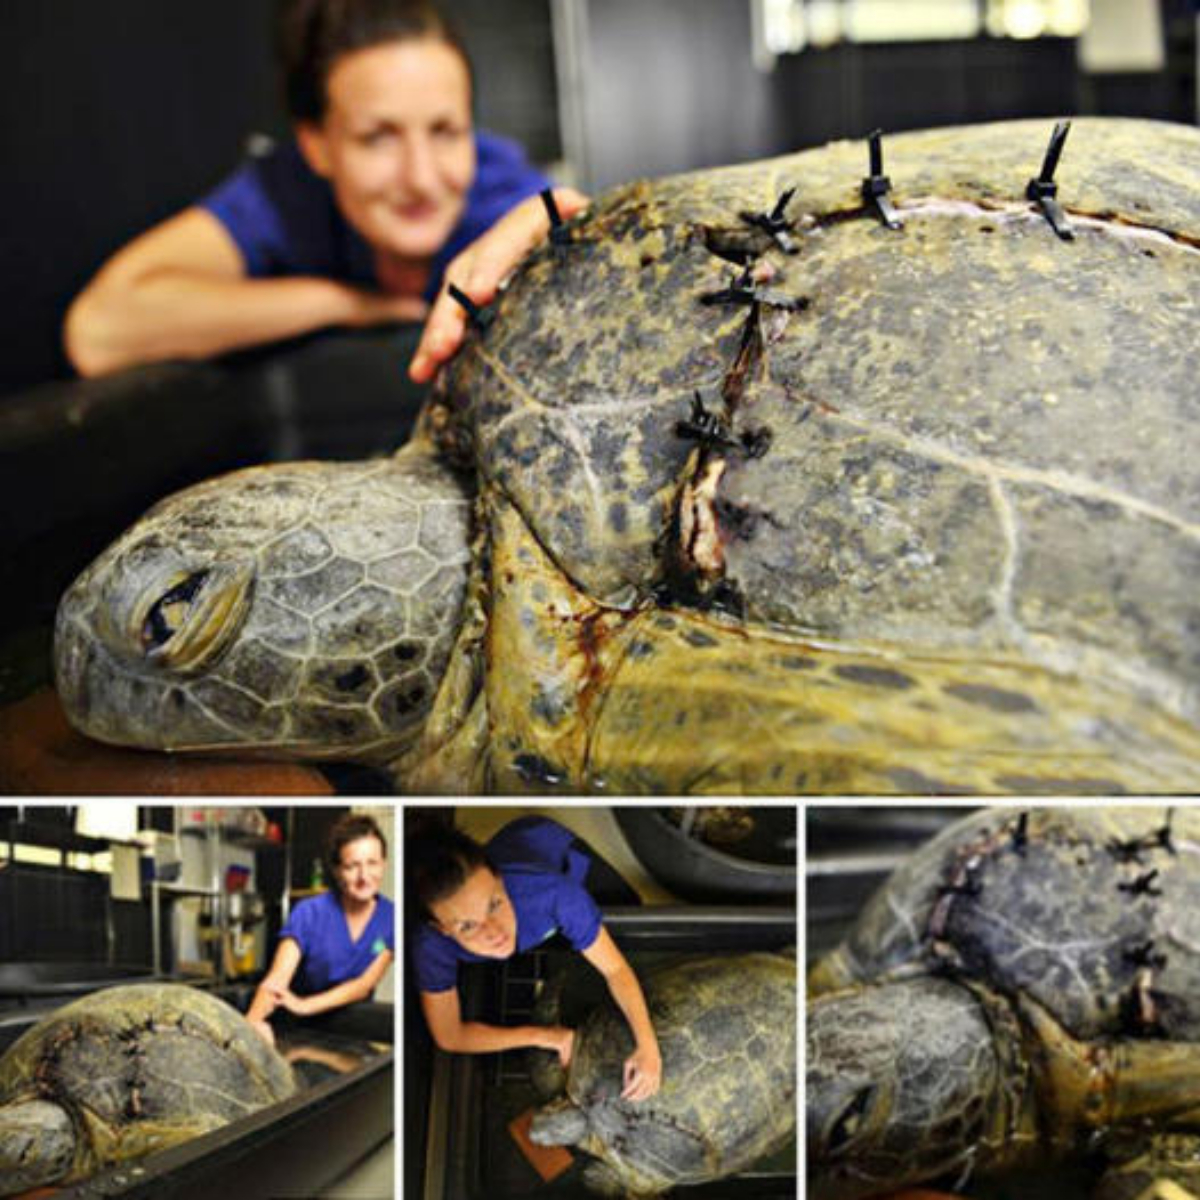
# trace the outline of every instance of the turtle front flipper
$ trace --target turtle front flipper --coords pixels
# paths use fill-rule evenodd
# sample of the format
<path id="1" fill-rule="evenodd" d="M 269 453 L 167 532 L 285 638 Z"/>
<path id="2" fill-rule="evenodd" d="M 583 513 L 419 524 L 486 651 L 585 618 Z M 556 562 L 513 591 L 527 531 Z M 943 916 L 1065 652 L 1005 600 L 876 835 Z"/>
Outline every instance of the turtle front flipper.
<path id="1" fill-rule="evenodd" d="M 70 1117 L 60 1105 L 42 1100 L 27 1100 L 0 1106 L 0 1196 L 15 1195 L 30 1189 L 60 1181 L 72 1170 L 76 1152 L 76 1135 Z"/>
<path id="2" fill-rule="evenodd" d="M 1149 1127 L 1181 1135 L 1200 1135 L 1200 1042 L 1127 1038 L 1110 1044 L 1102 1050 L 1102 1071 L 1098 1071 L 1095 1045 L 1074 1039 L 1043 1007 L 1028 997 L 1021 997 L 1017 1003 L 1023 1019 L 1035 1032 L 1044 1056 L 1040 1089 L 1050 1100 L 1043 1116 L 1059 1137 L 1069 1139 L 1085 1132 Z"/>
<path id="3" fill-rule="evenodd" d="M 1102 1178 L 1092 1200 L 1200 1200 L 1200 1136 L 1182 1135 L 1161 1135 L 1152 1139 L 1142 1153 L 1112 1167 Z"/>
<path id="4" fill-rule="evenodd" d="M 626 1200 L 629 1194 L 619 1174 L 607 1164 L 602 1162 L 593 1162 L 588 1164 L 583 1173 L 584 1183 L 590 1193 L 613 1200 Z"/>

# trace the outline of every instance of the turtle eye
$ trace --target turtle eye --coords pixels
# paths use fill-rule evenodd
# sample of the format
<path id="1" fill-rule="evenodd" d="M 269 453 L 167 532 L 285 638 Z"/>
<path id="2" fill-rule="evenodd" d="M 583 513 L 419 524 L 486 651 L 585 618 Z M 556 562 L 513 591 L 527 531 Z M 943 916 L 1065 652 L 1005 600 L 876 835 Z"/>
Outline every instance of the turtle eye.
<path id="1" fill-rule="evenodd" d="M 853 1141 L 860 1132 L 875 1092 L 874 1085 L 867 1085 L 860 1089 L 843 1109 L 831 1127 L 827 1140 L 827 1152 L 834 1153 L 840 1151 Z"/>
<path id="2" fill-rule="evenodd" d="M 209 574 L 208 570 L 199 570 L 188 575 L 181 581 L 175 584 L 152 604 L 142 624 L 141 633 L 142 648 L 147 654 L 159 649 L 175 635 L 185 622 L 193 602 Z"/>

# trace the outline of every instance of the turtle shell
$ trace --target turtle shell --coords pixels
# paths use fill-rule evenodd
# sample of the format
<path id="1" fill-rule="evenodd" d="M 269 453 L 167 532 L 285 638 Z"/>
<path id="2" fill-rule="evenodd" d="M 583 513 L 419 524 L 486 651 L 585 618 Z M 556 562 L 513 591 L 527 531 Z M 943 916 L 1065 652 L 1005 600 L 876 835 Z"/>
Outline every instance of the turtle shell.
<path id="1" fill-rule="evenodd" d="M 1178 1042 L 1200 1042 L 1200 810 L 1145 808 L 986 810 L 953 824 L 904 863 L 869 901 L 843 945 L 813 972 L 812 991 L 860 981 L 876 981 L 917 971 L 948 972 L 1010 997 L 1031 997 L 1077 1040 L 1152 1036 Z"/>
<path id="2" fill-rule="evenodd" d="M 23 1034 L 0 1059 L 0 1105 L 38 1098 L 56 1103 L 68 1113 L 76 1131 L 76 1158 L 67 1179 L 85 1177 L 104 1167 L 178 1144 L 287 1097 L 296 1089 L 291 1068 L 228 1003 L 196 989 L 177 985 L 138 984 L 97 991 L 58 1009 Z"/>
<path id="3" fill-rule="evenodd" d="M 1200 300 L 1200 130 L 1160 123 L 1102 119 L 1075 121 L 1055 177 L 1074 237 L 1064 240 L 1024 191 L 1046 151 L 1049 122 L 1017 122 L 897 135 L 883 144 L 900 229 L 885 228 L 859 190 L 869 165 L 866 144 L 843 143 L 774 160 L 631 185 L 608 195 L 558 243 L 532 255 L 443 379 L 431 413 L 442 444 L 476 466 L 482 483 L 512 504 L 564 579 L 601 604 L 619 609 L 648 604 L 713 606 L 737 623 L 843 646 L 883 648 L 881 669 L 854 668 L 853 682 L 888 698 L 915 687 L 903 664 L 913 655 L 987 663 L 1019 661 L 1138 697 L 1190 726 L 1200 718 L 1200 482 L 1193 465 L 1200 450 L 1197 322 Z M 1019 683 L 978 684 L 964 668 L 936 702 L 1005 715 L 1036 710 L 1041 700 Z M 747 219 L 776 211 L 788 226 L 781 235 Z M 1099 717 L 1096 736 L 1118 745 L 1123 735 Z"/>
<path id="4" fill-rule="evenodd" d="M 687 961 L 650 974 L 642 981 L 663 1060 L 662 1089 L 650 1099 L 634 1103 L 621 1100 L 623 1062 L 634 1049 L 626 1020 L 609 1005 L 595 1009 L 578 1031 L 566 1088 L 567 1096 L 585 1116 L 589 1132 L 579 1145 L 605 1162 L 630 1193 L 653 1194 L 677 1185 L 714 1179 L 738 1172 L 785 1143 L 794 1131 L 796 966 L 792 957 L 756 952 L 748 955 Z"/>

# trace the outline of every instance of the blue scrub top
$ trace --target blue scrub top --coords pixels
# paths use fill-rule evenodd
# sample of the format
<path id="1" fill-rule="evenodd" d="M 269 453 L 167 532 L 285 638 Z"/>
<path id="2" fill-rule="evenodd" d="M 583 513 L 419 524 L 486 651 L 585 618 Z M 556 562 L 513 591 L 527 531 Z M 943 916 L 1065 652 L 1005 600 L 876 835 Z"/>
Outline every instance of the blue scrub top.
<path id="1" fill-rule="evenodd" d="M 197 203 L 221 222 L 238 246 L 250 277 L 318 276 L 366 287 L 378 286 L 372 248 L 345 219 L 337 205 L 330 184 L 310 169 L 295 141 L 291 139 L 248 161 Z M 468 193 L 464 213 L 441 251 L 435 257 L 425 298 L 431 301 L 437 294 L 445 268 L 452 258 L 486 231 L 519 202 L 551 185 L 548 179 L 529 163 L 518 144 L 478 129 L 475 134 L 477 157 L 476 177 Z"/>
<path id="2" fill-rule="evenodd" d="M 361 975 L 384 950 L 394 951 L 394 904 L 383 895 L 377 897 L 375 910 L 361 936 L 352 943 L 344 912 L 335 892 L 330 891 L 301 901 L 295 908 L 279 937 L 295 940 L 302 953 L 302 960 L 293 982 L 293 990 L 300 995 L 319 993 Z"/>
<path id="3" fill-rule="evenodd" d="M 594 943 L 602 928 L 602 917 L 596 902 L 582 885 L 592 861 L 586 854 L 570 845 L 575 839 L 570 830 L 546 817 L 523 817 L 503 827 L 486 845 L 487 856 L 504 882 L 515 913 L 517 925 L 517 952 L 527 951 L 560 932 L 575 950 L 583 952 Z M 419 991 L 442 992 L 456 987 L 459 963 L 500 961 L 468 950 L 423 921 L 412 939 L 412 962 Z"/>

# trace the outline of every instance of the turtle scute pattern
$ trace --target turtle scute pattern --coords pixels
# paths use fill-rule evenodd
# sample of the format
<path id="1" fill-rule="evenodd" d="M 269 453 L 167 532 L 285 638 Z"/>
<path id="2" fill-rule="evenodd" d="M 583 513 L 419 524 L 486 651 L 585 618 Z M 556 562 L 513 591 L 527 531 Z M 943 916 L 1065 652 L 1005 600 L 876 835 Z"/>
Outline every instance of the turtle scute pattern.
<path id="1" fill-rule="evenodd" d="M 905 862 L 867 903 L 842 945 L 810 971 L 808 1086 L 810 1193 L 820 1200 L 847 1200 L 913 1182 L 1086 1159 L 1114 1164 L 1097 1185 L 1096 1200 L 1134 1200 L 1159 1178 L 1170 1193 L 1200 1180 L 1200 809 L 1139 807 L 983 811 L 955 822 Z"/>
<path id="2" fill-rule="evenodd" d="M 594 1010 L 576 1033 L 576 1047 L 566 1084 L 566 1098 L 585 1116 L 587 1132 L 577 1143 L 605 1165 L 592 1176 L 607 1179 L 615 1194 L 652 1198 L 678 1185 L 716 1179 L 738 1172 L 784 1145 L 795 1129 L 795 1012 L 797 983 L 795 958 L 784 955 L 760 953 L 682 962 L 646 975 L 643 984 L 663 1059 L 662 1087 L 655 1097 L 636 1103 L 621 1100 L 622 1064 L 634 1047 L 625 1019 L 608 1005 Z"/>
<path id="3" fill-rule="evenodd" d="M 101 1169 L 166 1148 L 222 1126 L 291 1095 L 297 1087 L 291 1068 L 230 1005 L 204 992 L 179 985 L 138 984 L 102 990 L 61 1007 L 22 1035 L 0 1059 L 0 1105 L 40 1100 L 63 1109 L 75 1130 L 75 1155 L 65 1172 L 65 1180 L 84 1178 Z M 28 1153 L 39 1152 L 36 1140 Z"/>

